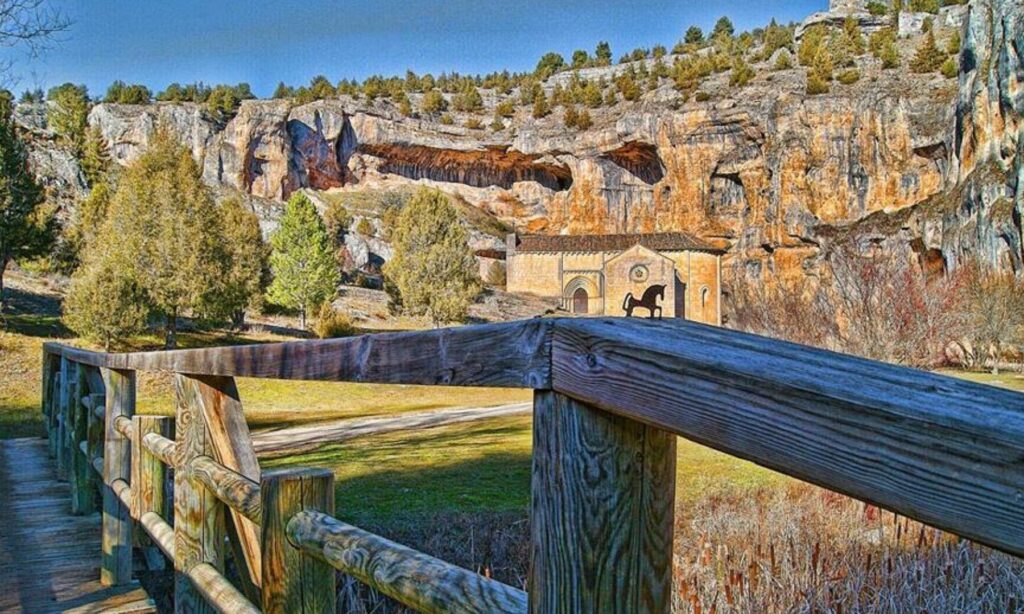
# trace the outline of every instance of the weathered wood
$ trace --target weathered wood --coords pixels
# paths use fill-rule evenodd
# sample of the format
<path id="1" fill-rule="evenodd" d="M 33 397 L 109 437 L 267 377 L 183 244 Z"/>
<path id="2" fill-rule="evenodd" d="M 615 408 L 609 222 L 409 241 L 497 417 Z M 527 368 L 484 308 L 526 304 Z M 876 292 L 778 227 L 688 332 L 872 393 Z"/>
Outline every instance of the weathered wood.
<path id="1" fill-rule="evenodd" d="M 553 388 L 599 407 L 659 427 L 708 446 L 877 505 L 1020 556 L 1024 555 L 1024 505 L 1024 394 L 694 323 L 582 319 L 558 321 L 553 347 Z"/>
<path id="2" fill-rule="evenodd" d="M 554 391 L 535 392 L 531 528 L 530 611 L 537 613 L 590 612 L 652 613 L 672 610 L 672 551 L 676 438 L 673 434 L 586 406 Z"/>
<path id="3" fill-rule="evenodd" d="M 192 469 L 195 476 L 221 501 L 228 505 L 231 509 L 239 511 L 245 517 L 258 524 L 262 522 L 262 512 L 260 490 L 260 484 L 222 465 L 209 457 L 201 456 L 192 461 Z"/>
<path id="4" fill-rule="evenodd" d="M 253 446 L 236 385 L 232 378 L 215 376 L 197 376 L 192 378 L 196 392 L 195 397 L 206 425 L 216 460 L 227 468 L 258 484 L 260 477 L 260 467 Z M 254 586 L 260 586 L 260 526 L 239 510 L 231 508 L 230 513 L 242 552 L 242 557 L 236 557 L 236 562 Z"/>
<path id="5" fill-rule="evenodd" d="M 45 344 L 45 349 L 85 364 L 144 371 L 166 371 L 178 373 L 301 380 L 349 381 L 376 383 L 537 388 L 550 388 L 550 338 L 553 320 L 533 319 L 525 321 L 426 331 L 372 334 L 352 338 L 173 351 L 120 354 L 101 354 L 55 344 Z"/>
<path id="6" fill-rule="evenodd" d="M 61 480 L 67 480 L 69 473 L 69 456 L 67 428 L 68 414 L 70 406 L 70 381 L 71 361 L 66 358 L 62 357 L 60 364 L 58 403 L 55 424 L 56 428 L 55 441 L 55 454 L 57 478 Z"/>
<path id="7" fill-rule="evenodd" d="M 124 416 L 119 416 L 114 419 L 114 427 L 117 432 L 130 441 L 134 441 L 135 437 L 133 420 L 131 418 Z"/>
<path id="8" fill-rule="evenodd" d="M 305 510 L 314 510 L 334 515 L 334 478 L 329 470 L 299 469 L 266 472 L 261 481 L 262 505 L 262 579 L 262 611 L 267 614 L 310 613 L 335 612 L 336 603 L 335 572 L 331 566 L 298 549 L 288 541 L 287 528 L 289 520 L 296 514 Z"/>
<path id="9" fill-rule="evenodd" d="M 134 425 L 131 452 L 131 482 L 134 495 L 132 511 L 132 517 L 138 519 L 152 511 L 160 516 L 170 518 L 172 510 L 165 496 L 165 484 L 167 473 L 165 464 L 144 446 L 142 439 L 149 434 L 173 437 L 174 418 L 159 416 L 136 416 L 132 417 Z M 154 548 L 149 539 L 140 535 L 140 546 L 144 548 Z M 148 557 L 152 560 L 162 562 L 162 557 Z"/>
<path id="10" fill-rule="evenodd" d="M 174 479 L 175 590 L 175 608 L 177 612 L 214 612 L 214 608 L 204 600 L 203 596 L 189 576 L 193 568 L 203 563 L 211 564 L 216 570 L 224 570 L 224 507 L 194 474 L 192 461 L 201 456 L 214 455 L 213 443 L 202 413 L 201 382 L 183 375 L 175 375 L 174 382 L 177 407 L 176 432 L 177 440 Z"/>
<path id="11" fill-rule="evenodd" d="M 524 592 L 341 522 L 326 514 L 306 511 L 295 515 L 287 526 L 289 539 L 297 547 L 388 596 L 419 612 L 461 614 L 522 613 L 527 611 L 527 596 Z"/>
<path id="12" fill-rule="evenodd" d="M 62 612 L 154 612 L 155 608 L 143 590 L 135 584 L 107 588 L 100 586 L 98 569 L 101 541 L 99 515 L 71 516 L 69 510 L 70 484 L 57 482 L 46 441 L 30 438 L 24 439 L 0 440 L 0 490 L 3 494 L 3 502 L 0 506 L 0 612 L 42 614 Z"/>
<path id="13" fill-rule="evenodd" d="M 162 462 L 169 467 L 174 467 L 176 460 L 177 451 L 177 446 L 176 442 L 155 433 L 147 433 L 142 438 L 142 445 L 152 454 Z"/>
<path id="14" fill-rule="evenodd" d="M 104 428 L 104 460 L 103 517 L 101 583 L 106 586 L 125 584 L 131 581 L 132 561 L 131 518 L 129 508 L 122 503 L 110 487 L 116 480 L 130 480 L 130 442 L 114 428 L 116 419 L 122 416 L 130 418 L 134 414 L 136 395 L 136 376 L 134 371 L 102 370 L 106 393 L 106 412 Z"/>
<path id="15" fill-rule="evenodd" d="M 50 414 L 48 418 L 48 446 L 49 456 L 56 461 L 58 440 L 60 405 L 61 376 L 60 366 L 61 362 L 59 357 L 57 357 L 57 368 L 52 378 L 50 399 Z"/>
<path id="16" fill-rule="evenodd" d="M 139 524 L 167 558 L 173 561 L 175 558 L 175 548 L 174 529 L 160 515 L 155 512 L 147 512 L 140 516 Z"/>
<path id="17" fill-rule="evenodd" d="M 88 389 L 86 366 L 74 364 L 72 368 L 73 380 L 72 390 L 69 396 L 71 403 L 70 414 L 70 438 L 74 449 L 70 464 L 70 481 L 72 489 L 71 504 L 72 513 L 78 515 L 91 514 L 97 510 L 96 497 L 96 483 L 91 456 L 88 447 L 88 411 L 81 403 L 82 396 Z M 84 443 L 85 451 L 80 449 Z"/>
<path id="18" fill-rule="evenodd" d="M 87 437 L 87 456 L 92 466 L 96 471 L 97 477 L 93 483 L 98 497 L 102 502 L 103 478 L 104 430 L 105 426 L 103 419 L 95 415 L 91 408 L 103 404 L 104 393 L 92 393 L 83 398 L 89 401 L 86 405 Z M 90 389 L 94 389 L 92 374 L 101 376 L 95 367 L 85 367 L 89 373 Z"/>
<path id="19" fill-rule="evenodd" d="M 245 596 L 228 581 L 218 569 L 208 563 L 200 563 L 189 570 L 189 579 L 199 592 L 215 611 L 225 614 L 260 614 L 260 610 L 253 605 Z"/>

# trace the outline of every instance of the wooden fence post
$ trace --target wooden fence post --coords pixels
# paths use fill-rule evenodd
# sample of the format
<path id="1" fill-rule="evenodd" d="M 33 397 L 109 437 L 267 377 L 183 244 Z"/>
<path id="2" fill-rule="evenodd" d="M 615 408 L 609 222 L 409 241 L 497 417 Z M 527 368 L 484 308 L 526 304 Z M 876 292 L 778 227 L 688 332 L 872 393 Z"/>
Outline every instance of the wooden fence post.
<path id="1" fill-rule="evenodd" d="M 53 383 L 56 372 L 59 368 L 59 362 L 54 360 L 56 357 L 48 352 L 44 349 L 42 356 L 41 393 L 41 405 L 43 416 L 43 422 L 46 432 L 45 434 L 47 438 L 52 438 L 51 427 L 51 419 L 53 411 L 54 396 L 53 395 Z"/>
<path id="2" fill-rule="evenodd" d="M 104 448 L 103 524 L 102 543 L 101 583 L 105 586 L 123 585 L 131 581 L 132 561 L 131 520 L 130 511 L 119 499 L 109 486 L 116 480 L 121 479 L 126 481 L 130 480 L 130 442 L 114 426 L 116 419 L 121 416 L 131 418 L 135 411 L 136 391 L 136 375 L 134 371 L 103 369 L 106 396 L 105 401 Z"/>
<path id="3" fill-rule="evenodd" d="M 54 372 L 50 387 L 49 415 L 47 421 L 49 440 L 49 455 L 56 463 L 59 426 L 60 399 L 61 384 L 62 376 L 60 370 L 60 358 L 57 356 L 57 367 Z"/>
<path id="4" fill-rule="evenodd" d="M 303 552 L 289 542 L 286 531 L 289 520 L 301 511 L 319 511 L 334 516 L 334 475 L 326 469 L 290 469 L 265 472 L 261 478 L 262 522 L 262 611 L 266 614 L 284 614 L 294 612 L 306 614 L 334 613 L 336 605 L 335 571 L 330 565 Z"/>
<path id="5" fill-rule="evenodd" d="M 148 512 L 154 512 L 164 519 L 170 519 L 172 510 L 165 496 L 166 492 L 165 488 L 167 469 L 163 462 L 152 454 L 141 442 L 147 434 L 154 433 L 170 439 L 174 439 L 174 418 L 162 416 L 141 416 L 135 415 L 133 419 L 135 426 L 131 450 L 131 484 L 133 499 L 132 517 L 138 519 Z M 147 536 L 144 531 L 140 531 L 141 545 L 150 569 L 163 569 L 165 559 L 163 555 Z"/>
<path id="6" fill-rule="evenodd" d="M 672 559 L 676 447 L 676 435 L 589 406 L 564 395 L 550 391 L 536 391 L 534 403 L 531 527 L 530 612 L 545 614 L 579 612 L 668 613 L 672 604 Z"/>
<path id="7" fill-rule="evenodd" d="M 60 382 L 57 411 L 55 453 L 57 479 L 65 482 L 68 478 L 69 452 L 67 442 L 67 424 L 70 405 L 70 381 L 71 361 L 61 356 L 60 367 Z"/>
<path id="8" fill-rule="evenodd" d="M 87 515 L 96 511 L 96 500 L 94 470 L 88 446 L 88 436 L 89 416 L 92 412 L 81 402 L 88 392 L 87 366 L 75 363 L 73 371 L 72 388 L 70 396 L 69 429 L 71 448 L 70 452 L 71 506 L 72 514 Z M 84 452 L 81 445 L 85 441 L 86 447 Z"/>
<path id="9" fill-rule="evenodd" d="M 216 611 L 204 598 L 188 576 L 188 572 L 196 565 L 207 562 L 220 572 L 224 570 L 224 546 L 225 536 L 224 505 L 194 475 L 191 461 L 200 456 L 214 457 L 213 443 L 203 416 L 200 384 L 194 379 L 177 373 L 174 378 L 177 407 L 176 432 L 177 447 L 175 460 L 174 487 L 175 581 L 175 612 L 212 613 Z"/>

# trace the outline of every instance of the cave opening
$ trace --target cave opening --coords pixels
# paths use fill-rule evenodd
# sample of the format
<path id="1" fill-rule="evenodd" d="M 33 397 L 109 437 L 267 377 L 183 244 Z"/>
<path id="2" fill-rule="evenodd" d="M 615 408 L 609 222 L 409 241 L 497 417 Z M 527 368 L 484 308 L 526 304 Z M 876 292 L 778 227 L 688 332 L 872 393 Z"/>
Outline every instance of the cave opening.
<path id="1" fill-rule="evenodd" d="M 601 157 L 619 166 L 649 185 L 653 185 L 661 181 L 665 175 L 665 168 L 655 145 L 636 141 L 626 143 L 617 149 L 604 153 Z"/>

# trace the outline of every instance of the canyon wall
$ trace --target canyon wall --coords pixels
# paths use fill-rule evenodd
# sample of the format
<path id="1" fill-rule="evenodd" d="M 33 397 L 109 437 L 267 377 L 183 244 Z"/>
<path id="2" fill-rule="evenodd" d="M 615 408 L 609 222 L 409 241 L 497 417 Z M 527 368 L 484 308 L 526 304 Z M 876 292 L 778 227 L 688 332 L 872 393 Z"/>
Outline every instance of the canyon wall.
<path id="1" fill-rule="evenodd" d="M 1021 229 L 1024 169 L 1022 62 L 1024 8 L 1015 0 L 972 0 L 966 13 L 959 79 L 882 69 L 869 54 L 856 59 L 863 79 L 820 96 L 807 96 L 805 71 L 758 68 L 758 76 L 744 88 L 729 87 L 727 74 L 714 76 L 702 85 L 708 100 L 681 100 L 669 84 L 648 93 L 639 101 L 593 110 L 594 126 L 583 132 L 564 128 L 560 111 L 538 121 L 522 106 L 501 131 L 474 129 L 433 120 L 404 117 L 388 102 L 340 98 L 296 106 L 286 101 L 244 101 L 232 120 L 219 126 L 198 105 L 161 103 L 142 106 L 99 104 L 89 116 L 110 144 L 113 160 L 124 165 L 143 152 L 157 125 L 168 125 L 201 161 L 206 182 L 274 203 L 299 190 L 319 192 L 383 189 L 419 183 L 441 187 L 524 232 L 561 233 L 688 231 L 728 249 L 727 274 L 799 281 L 818 275 L 822 259 L 839 243 L 883 249 L 952 266 L 974 254 L 1001 266 L 1024 272 Z M 268 217 L 280 208 L 266 207 Z"/>

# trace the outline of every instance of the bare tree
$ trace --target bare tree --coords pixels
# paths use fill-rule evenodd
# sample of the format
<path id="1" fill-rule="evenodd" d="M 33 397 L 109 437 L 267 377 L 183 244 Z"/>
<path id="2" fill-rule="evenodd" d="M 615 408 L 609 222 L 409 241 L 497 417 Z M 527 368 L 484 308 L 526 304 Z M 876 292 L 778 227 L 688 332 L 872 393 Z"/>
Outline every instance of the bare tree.
<path id="1" fill-rule="evenodd" d="M 976 353 L 987 351 L 990 357 L 992 373 L 998 374 L 1005 344 L 1024 342 L 1024 280 L 1007 271 L 992 270 L 979 263 L 973 263 L 964 267 L 965 271 L 964 296 L 968 333 Z"/>
<path id="2" fill-rule="evenodd" d="M 58 35 L 70 27 L 71 21 L 62 11 L 50 6 L 46 0 L 0 0 L 0 47 L 9 49 L 22 48 L 32 57 L 36 57 L 46 50 L 57 41 Z M 0 60 L 0 80 L 9 82 L 14 62 L 10 57 Z"/>

